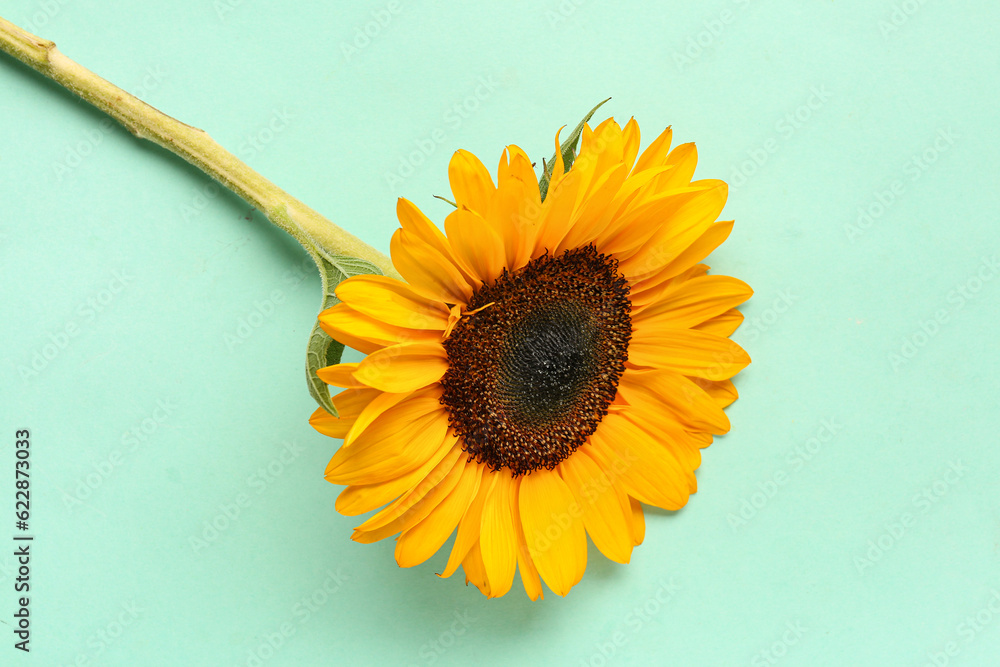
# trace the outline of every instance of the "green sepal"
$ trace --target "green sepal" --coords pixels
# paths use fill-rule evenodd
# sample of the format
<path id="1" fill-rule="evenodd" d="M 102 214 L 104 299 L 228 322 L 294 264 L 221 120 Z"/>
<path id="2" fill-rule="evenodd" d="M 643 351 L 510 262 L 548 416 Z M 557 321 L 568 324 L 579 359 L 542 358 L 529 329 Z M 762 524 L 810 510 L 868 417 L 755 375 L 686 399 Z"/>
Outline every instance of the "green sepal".
<path id="1" fill-rule="evenodd" d="M 320 326 L 317 319 L 310 334 L 306 356 L 306 375 L 309 392 L 319 406 L 335 417 L 339 416 L 330 396 L 328 385 L 317 376 L 317 371 L 321 368 L 339 363 L 344 350 L 344 345 L 334 340 Z M 321 313 L 339 302 L 334 292 L 336 288 L 341 282 L 354 275 L 370 274 L 383 275 L 374 264 L 354 257 L 329 254 L 322 250 L 314 248 L 314 252 L 310 253 L 317 265 L 321 277 L 323 297 L 321 307 Z"/>
<path id="2" fill-rule="evenodd" d="M 609 97 L 590 110 L 575 128 L 569 137 L 562 142 L 560 149 L 563 159 L 565 172 L 569 171 L 576 157 L 576 148 L 585 125 L 597 110 L 611 98 Z M 539 181 L 541 199 L 543 202 L 547 194 L 549 184 L 558 155 L 554 153 L 550 161 L 544 164 L 543 173 Z"/>
<path id="3" fill-rule="evenodd" d="M 433 197 L 448 203 L 457 209 L 458 207 L 457 203 L 454 202 L 442 196 L 437 195 L 433 195 Z"/>

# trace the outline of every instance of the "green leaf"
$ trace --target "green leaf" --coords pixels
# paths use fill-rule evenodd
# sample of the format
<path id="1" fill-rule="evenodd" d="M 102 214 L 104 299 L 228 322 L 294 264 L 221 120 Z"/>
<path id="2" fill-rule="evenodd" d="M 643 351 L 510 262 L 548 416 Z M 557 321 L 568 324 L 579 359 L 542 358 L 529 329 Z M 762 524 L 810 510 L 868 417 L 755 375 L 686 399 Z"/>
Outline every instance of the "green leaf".
<path id="1" fill-rule="evenodd" d="M 569 171 L 576 157 L 576 147 L 585 125 L 597 110 L 611 98 L 609 97 L 592 108 L 579 123 L 568 138 L 562 142 L 560 148 L 563 158 L 565 172 Z M 542 176 L 539 182 L 541 200 L 544 201 L 555 164 L 558 156 L 555 152 L 552 157 L 547 163 L 543 163 L 544 167 Z"/>
<path id="2" fill-rule="evenodd" d="M 318 369 L 339 363 L 345 346 L 335 341 L 322 329 L 317 321 L 314 325 L 309 338 L 306 356 L 306 373 L 309 392 L 319 405 L 332 415 L 338 416 L 338 412 L 333 404 L 328 387 L 316 374 Z M 321 306 L 321 312 L 340 302 L 333 291 L 344 280 L 354 275 L 369 274 L 383 275 L 374 264 L 351 256 L 332 255 L 315 247 L 311 254 L 320 272 L 323 296 Z"/>

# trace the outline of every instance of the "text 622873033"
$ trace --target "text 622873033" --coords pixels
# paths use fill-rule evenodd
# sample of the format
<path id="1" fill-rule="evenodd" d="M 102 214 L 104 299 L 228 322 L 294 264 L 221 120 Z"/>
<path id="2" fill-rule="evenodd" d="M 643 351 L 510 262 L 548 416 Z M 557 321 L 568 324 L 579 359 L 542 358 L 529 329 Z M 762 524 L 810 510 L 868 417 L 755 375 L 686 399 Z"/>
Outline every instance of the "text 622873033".
<path id="1" fill-rule="evenodd" d="M 29 609 L 31 545 L 34 537 L 28 535 L 30 515 L 30 432 L 26 428 L 15 431 L 15 473 L 14 477 L 15 527 L 18 532 L 13 536 L 17 573 L 14 583 L 14 590 L 17 596 L 14 617 L 15 648 L 27 652 L 29 651 L 30 633 L 30 613 Z"/>

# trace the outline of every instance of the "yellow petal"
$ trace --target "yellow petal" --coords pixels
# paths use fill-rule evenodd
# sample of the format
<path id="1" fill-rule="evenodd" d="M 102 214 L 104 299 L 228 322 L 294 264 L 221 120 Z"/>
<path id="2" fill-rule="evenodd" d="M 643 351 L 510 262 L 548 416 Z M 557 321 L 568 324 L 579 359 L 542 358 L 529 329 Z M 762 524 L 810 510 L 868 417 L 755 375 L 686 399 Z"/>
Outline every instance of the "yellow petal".
<path id="1" fill-rule="evenodd" d="M 541 203 L 538 182 L 529 158 L 519 147 L 512 145 L 505 150 L 498 171 L 498 188 L 487 219 L 500 236 L 503 242 L 505 267 L 512 271 L 521 267 L 531 258 L 540 221 Z"/>
<path id="2" fill-rule="evenodd" d="M 655 330 L 670 328 L 688 328 L 693 327 L 727 311 L 749 299 L 754 292 L 745 282 L 728 276 L 708 275 L 686 281 L 667 293 L 658 301 L 647 306 L 632 316 L 633 328 L 649 327 Z"/>
<path id="3" fill-rule="evenodd" d="M 458 447 L 454 447 L 423 480 L 407 493 L 357 527 L 352 539 L 364 543 L 372 543 L 413 527 L 431 513 L 457 486 L 466 468 L 466 463 Z"/>
<path id="4" fill-rule="evenodd" d="M 411 567 L 425 561 L 440 549 L 454 530 L 475 496 L 481 481 L 478 466 L 466 465 L 464 461 L 459 461 L 463 466 L 462 475 L 454 489 L 421 521 L 403 532 L 397 542 L 395 553 L 397 563 L 402 567 Z"/>
<path id="5" fill-rule="evenodd" d="M 628 122 L 622 132 L 624 145 L 623 152 L 623 161 L 627 170 L 631 171 L 635 162 L 640 142 L 640 132 L 638 124 L 633 117 Z"/>
<path id="6" fill-rule="evenodd" d="M 574 224 L 573 212 L 577 204 L 577 193 L 582 184 L 582 177 L 580 172 L 573 169 L 556 183 L 548 189 L 546 199 L 542 206 L 539 216 L 540 221 L 535 241 L 535 248 L 532 253 L 533 257 L 543 254 L 546 249 L 551 252 L 557 247 Z"/>
<path id="7" fill-rule="evenodd" d="M 321 328 L 329 334 L 334 340 L 348 348 L 354 349 L 364 354 L 369 354 L 383 347 L 386 343 L 375 343 L 367 339 L 355 336 L 345 331 L 337 331 L 331 334 L 331 330 L 320 321 Z"/>
<path id="8" fill-rule="evenodd" d="M 490 471 L 484 464 L 475 464 L 481 478 L 481 482 L 474 498 L 460 521 L 455 541 L 445 569 L 439 576 L 448 578 L 456 570 L 459 564 L 463 564 L 470 550 L 474 545 L 478 544 L 482 513 L 485 502 L 495 483 L 497 476 Z"/>
<path id="9" fill-rule="evenodd" d="M 573 495 L 559 475 L 552 471 L 540 470 L 526 475 L 521 481 L 519 497 L 519 510 L 529 552 L 538 572 L 554 593 L 563 597 L 581 579 L 586 568 L 587 554 L 586 537 L 583 524 L 579 517 L 579 507 L 575 505 Z"/>
<path id="10" fill-rule="evenodd" d="M 584 525 L 596 547 L 610 560 L 620 563 L 628 563 L 632 552 L 631 516 L 624 513 L 623 507 L 627 502 L 626 493 L 589 456 L 579 450 L 559 464 L 558 471 L 575 498 L 576 502 L 582 509 Z"/>
<path id="11" fill-rule="evenodd" d="M 461 563 L 466 575 L 466 585 L 473 583 L 480 591 L 484 595 L 489 597 L 490 593 L 490 584 L 485 569 L 478 539 L 468 550 L 466 555 Z"/>
<path id="12" fill-rule="evenodd" d="M 517 550 L 517 566 L 527 595 L 533 601 L 544 597 L 540 577 L 531 557 L 524 534 L 522 523 L 520 519 L 520 507 L 519 502 L 521 477 L 514 481 L 512 509 Z"/>
<path id="13" fill-rule="evenodd" d="M 699 467 L 701 462 L 700 444 L 690 435 L 699 431 L 685 430 L 681 424 L 663 419 L 662 411 L 645 405 L 640 405 L 621 412 L 621 416 L 649 436 L 649 441 L 656 445 L 649 453 L 660 457 L 665 456 L 671 459 L 670 465 L 682 474 L 687 484 L 689 494 L 697 491 L 697 481 L 693 471 Z"/>
<path id="14" fill-rule="evenodd" d="M 655 196 L 664 192 L 655 188 L 655 180 L 657 176 L 669 170 L 670 166 L 659 166 L 629 175 L 612 197 L 608 207 L 613 215 L 612 217 L 619 216 L 630 206 L 635 206 Z M 688 188 L 672 190 L 678 193 L 688 190 Z"/>
<path id="15" fill-rule="evenodd" d="M 516 537 L 514 527 L 515 517 L 512 510 L 515 486 L 513 478 L 503 470 L 496 472 L 497 481 L 491 493 L 487 496 L 482 515 L 480 534 L 480 546 L 486 572 L 490 583 L 491 597 L 500 597 L 507 593 L 512 585 L 516 566 Z"/>
<path id="16" fill-rule="evenodd" d="M 620 168 L 627 174 L 628 167 L 619 160 L 617 155 L 611 155 L 589 126 L 585 125 L 581 137 L 580 150 L 569 173 L 575 172 L 582 176 L 580 190 L 577 196 L 577 207 L 582 204 L 598 186 L 598 182 L 610 171 Z M 609 129 L 613 132 L 614 128 L 605 124 L 603 129 Z"/>
<path id="17" fill-rule="evenodd" d="M 681 187 L 690 183 L 697 163 L 697 151 L 694 143 L 686 143 L 676 147 L 668 154 L 665 164 L 671 168 L 657 178 L 656 188 L 661 189 L 668 189 Z"/>
<path id="18" fill-rule="evenodd" d="M 637 173 L 650 168 L 663 165 L 669 152 L 672 136 L 672 128 L 668 126 L 639 157 L 634 166 L 633 172 Z"/>
<path id="19" fill-rule="evenodd" d="M 495 193 L 496 189 L 488 171 L 479 159 L 471 153 L 465 150 L 457 150 L 450 160 L 448 171 L 450 184 L 456 203 L 460 209 L 463 205 L 483 215 L 489 210 L 491 200 Z"/>
<path id="20" fill-rule="evenodd" d="M 732 381 L 731 380 L 713 381 L 706 380 L 699 378 L 692 378 L 692 380 L 708 393 L 721 407 L 726 407 L 738 398 L 738 393 Z"/>
<path id="21" fill-rule="evenodd" d="M 402 230 L 406 232 L 411 242 L 424 246 L 435 252 L 447 263 L 452 264 L 456 269 L 453 253 L 449 242 L 439 228 L 431 221 L 411 202 L 402 197 L 397 202 L 397 214 Z M 467 283 L 469 276 L 465 275 Z"/>
<path id="22" fill-rule="evenodd" d="M 635 196 L 616 215 L 597 242 L 596 247 L 600 252 L 626 258 L 630 257 L 656 234 L 663 234 L 663 229 L 693 217 L 689 213 L 692 203 L 706 200 L 705 190 L 699 186 L 690 186 L 683 188 L 659 192 L 649 197 Z M 670 225 L 665 225 L 663 221 L 670 221 Z M 656 251 L 646 250 L 647 253 Z"/>
<path id="23" fill-rule="evenodd" d="M 344 437 L 344 445 L 349 446 L 370 424 L 387 410 L 409 397 L 412 393 L 389 393 L 373 390 L 377 392 L 377 396 L 368 403 L 359 413 Z"/>
<path id="24" fill-rule="evenodd" d="M 705 258 L 729 236 L 733 226 L 733 221 L 724 221 L 711 224 L 704 233 L 674 259 L 651 275 L 644 277 L 633 284 L 630 295 L 633 305 L 643 305 L 657 300 L 670 287 L 672 279 L 686 272 Z"/>
<path id="25" fill-rule="evenodd" d="M 633 542 L 634 546 L 638 546 L 644 541 L 645 529 L 644 513 L 640 502 L 634 498 L 629 497 L 632 514 L 632 524 Z"/>
<path id="26" fill-rule="evenodd" d="M 678 254 L 662 271 L 665 278 L 670 278 L 685 271 L 707 257 L 728 238 L 734 225 L 734 221 L 719 221 L 707 227 L 705 231 L 685 249 Z"/>
<path id="27" fill-rule="evenodd" d="M 442 334 L 441 330 L 419 330 L 403 328 L 375 319 L 356 311 L 344 303 L 340 303 L 320 314 L 319 321 L 322 328 L 334 339 L 347 344 L 351 340 L 365 341 L 367 349 L 360 350 L 368 354 L 383 347 L 405 342 L 436 341 L 441 339 Z"/>
<path id="28" fill-rule="evenodd" d="M 645 278 L 633 283 L 630 292 L 630 299 L 633 303 L 633 309 L 637 312 L 646 306 L 659 300 L 669 292 L 687 281 L 707 274 L 709 267 L 704 264 L 696 264 L 679 275 L 668 278 L 663 277 L 666 266 Z"/>
<path id="29" fill-rule="evenodd" d="M 719 315 L 693 327 L 694 329 L 708 333 L 720 336 L 728 337 L 732 335 L 744 320 L 743 314 L 734 308 Z"/>
<path id="30" fill-rule="evenodd" d="M 578 159 L 589 160 L 596 158 L 597 164 L 595 168 L 598 174 L 608 169 L 613 164 L 623 163 L 625 144 L 621 128 L 613 118 L 608 118 L 594 128 L 592 135 L 582 138 Z"/>
<path id="31" fill-rule="evenodd" d="M 686 200 L 678 207 L 670 212 L 669 216 L 643 244 L 623 253 L 619 266 L 620 272 L 631 280 L 651 275 L 674 260 L 708 230 L 724 208 L 728 194 L 728 187 L 724 181 L 706 180 L 693 182 L 689 187 L 700 189 L 698 193 Z"/>
<path id="32" fill-rule="evenodd" d="M 694 330 L 671 330 L 655 331 L 647 329 L 634 330 L 628 351 L 628 362 L 632 367 L 664 368 L 686 375 L 715 380 L 727 379 L 737 374 L 750 363 L 750 358 L 744 350 L 730 339 Z"/>
<path id="33" fill-rule="evenodd" d="M 577 206 L 582 207 L 594 189 L 609 171 L 621 170 L 623 175 L 627 175 L 628 167 L 623 163 L 625 144 L 621 129 L 610 117 L 591 131 L 589 126 L 585 126 L 581 138 L 580 150 L 570 173 L 576 171 L 585 176 L 577 196 Z M 608 213 L 614 213 L 614 210 L 609 210 Z"/>
<path id="34" fill-rule="evenodd" d="M 505 256 L 503 241 L 497 231 L 477 213 L 467 209 L 459 209 L 446 216 L 445 228 L 456 257 L 466 271 L 478 280 L 477 288 L 480 284 L 492 283 L 500 274 L 504 266 Z"/>
<path id="35" fill-rule="evenodd" d="M 503 240 L 505 267 L 512 271 L 522 267 L 533 257 L 536 246 L 536 239 L 540 225 L 541 213 L 540 194 L 536 180 L 524 181 L 511 177 L 499 188 L 489 215 L 489 220 Z"/>
<path id="36" fill-rule="evenodd" d="M 390 251 L 394 266 L 415 291 L 426 298 L 452 304 L 465 304 L 472 295 L 472 287 L 453 262 L 428 245 L 424 244 L 414 236 L 409 235 L 405 230 L 399 229 L 394 233 L 390 243 Z"/>
<path id="37" fill-rule="evenodd" d="M 559 182 L 566 172 L 560 141 L 560 135 L 565 126 L 558 128 L 555 137 L 555 152 L 554 150 L 555 159 L 550 176 L 549 184 L 550 188 Z M 589 127 L 585 124 L 585 128 L 589 131 Z"/>
<path id="38" fill-rule="evenodd" d="M 355 378 L 353 374 L 357 369 L 359 363 L 343 363 L 321 368 L 317 370 L 317 376 L 327 384 L 334 386 L 346 388 L 366 388 L 363 384 Z"/>
<path id="39" fill-rule="evenodd" d="M 498 187 L 503 185 L 503 181 L 507 179 L 515 179 L 521 182 L 526 183 L 534 182 L 537 191 L 537 178 L 533 169 L 531 160 L 523 149 L 515 145 L 508 146 L 509 162 L 502 171 L 502 176 L 498 178 Z"/>
<path id="40" fill-rule="evenodd" d="M 688 437 L 700 448 L 708 447 L 712 443 L 713 435 L 706 432 L 689 432 Z"/>
<path id="41" fill-rule="evenodd" d="M 582 185 L 577 194 L 577 203 L 571 226 L 553 254 L 558 254 L 566 250 L 590 244 L 602 235 L 612 220 L 614 212 L 610 208 L 610 203 L 626 180 L 627 170 L 623 164 L 617 164 L 600 175 L 595 175 L 588 185 L 588 189 L 584 191 Z"/>
<path id="42" fill-rule="evenodd" d="M 418 396 L 410 398 L 386 412 L 378 419 L 348 447 L 342 447 L 333 457 L 326 470 L 326 479 L 337 484 L 372 484 L 395 478 L 423 465 L 445 445 L 448 426 L 447 413 L 439 404 L 437 397 Z"/>
<path id="43" fill-rule="evenodd" d="M 593 447 L 589 449 L 605 470 L 613 470 L 628 494 L 646 503 L 666 509 L 675 510 L 686 504 L 689 493 L 688 475 L 692 472 L 681 469 L 675 457 L 659 443 L 653 440 L 654 436 L 623 417 L 608 414 L 589 439 Z"/>
<path id="44" fill-rule="evenodd" d="M 620 379 L 619 391 L 629 404 L 646 406 L 662 413 L 666 413 L 683 425 L 693 430 L 704 430 L 718 434 L 727 433 L 730 427 L 729 419 L 719 405 L 704 389 L 688 378 L 675 372 L 664 370 L 641 370 L 627 369 Z"/>
<path id="45" fill-rule="evenodd" d="M 447 355 L 441 343 L 404 343 L 383 348 L 369 355 L 361 362 L 354 376 L 366 385 L 389 393 L 408 393 L 438 382 L 448 369 Z"/>
<path id="46" fill-rule="evenodd" d="M 340 417 L 335 417 L 322 408 L 317 408 L 308 422 L 319 432 L 332 438 L 344 438 L 355 423 L 358 417 L 370 403 L 378 397 L 379 392 L 367 389 L 348 389 L 337 394 L 331 399 L 338 411 Z"/>
<path id="47" fill-rule="evenodd" d="M 347 304 L 354 310 L 376 320 L 392 325 L 409 329 L 430 329 L 443 330 L 447 324 L 448 312 L 443 303 L 427 299 L 419 295 L 403 282 L 385 276 L 366 275 L 352 277 L 337 285 L 335 292 L 337 297 Z"/>
<path id="48" fill-rule="evenodd" d="M 349 516 L 356 516 L 375 509 L 393 501 L 398 501 L 403 495 L 416 487 L 436 470 L 438 465 L 453 466 L 461 452 L 461 447 L 455 445 L 450 449 L 446 446 L 420 467 L 397 478 L 373 484 L 348 486 L 339 495 L 336 502 L 336 511 Z M 449 457 L 454 457 L 450 464 L 441 463 Z"/>

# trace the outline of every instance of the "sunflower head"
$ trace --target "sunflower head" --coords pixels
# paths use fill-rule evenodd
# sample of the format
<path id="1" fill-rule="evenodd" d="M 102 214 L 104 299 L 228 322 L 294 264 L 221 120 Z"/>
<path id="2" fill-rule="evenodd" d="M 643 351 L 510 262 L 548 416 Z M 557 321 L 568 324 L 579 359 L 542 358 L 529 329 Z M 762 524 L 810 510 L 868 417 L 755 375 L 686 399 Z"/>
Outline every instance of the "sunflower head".
<path id="1" fill-rule="evenodd" d="M 542 597 L 542 579 L 557 595 L 565 595 L 585 572 L 588 536 L 607 558 L 625 564 L 645 534 L 642 503 L 676 511 L 695 490 L 701 449 L 730 428 L 723 409 L 738 396 L 730 379 L 750 362 L 745 352 L 728 338 L 743 319 L 735 308 L 753 293 L 741 280 L 708 274 L 702 260 L 728 237 L 733 222 L 716 222 L 728 195 L 724 181 L 692 179 L 697 157 L 693 143 L 671 149 L 669 127 L 639 155 L 639 128 L 633 118 L 623 129 L 610 118 L 594 128 L 584 125 L 578 156 L 567 171 L 558 146 L 544 201 L 531 160 L 518 146 L 509 146 L 499 161 L 496 183 L 476 156 L 456 151 L 448 170 L 456 208 L 444 221 L 444 234 L 408 200 L 398 200 L 400 227 L 391 240 L 392 261 L 405 281 L 379 276 L 354 276 L 337 286 L 338 304 L 320 315 L 321 326 L 335 339 L 368 355 L 362 362 L 333 365 L 318 372 L 324 382 L 342 389 L 333 399 L 338 418 L 319 408 L 310 421 L 319 432 L 345 441 L 326 469 L 327 480 L 346 486 L 336 501 L 339 512 L 357 515 L 386 506 L 356 528 L 353 539 L 368 543 L 398 534 L 395 559 L 404 568 L 424 562 L 458 531 L 442 577 L 462 566 L 467 580 L 491 598 L 507 593 L 518 570 L 529 598 Z"/>

